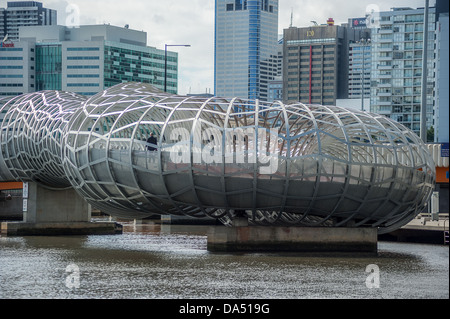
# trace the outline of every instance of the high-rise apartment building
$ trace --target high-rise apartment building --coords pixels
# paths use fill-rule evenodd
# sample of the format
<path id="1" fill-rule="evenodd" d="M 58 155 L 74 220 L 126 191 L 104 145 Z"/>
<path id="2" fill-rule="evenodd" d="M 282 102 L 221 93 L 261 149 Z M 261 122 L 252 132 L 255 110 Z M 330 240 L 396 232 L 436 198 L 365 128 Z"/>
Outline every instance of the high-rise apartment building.
<path id="1" fill-rule="evenodd" d="M 298 101 L 310 104 L 335 105 L 337 98 L 348 98 L 348 58 L 349 42 L 359 38 L 359 32 L 350 29 L 346 26 L 336 26 L 330 19 L 329 24 L 324 25 L 298 28 L 294 26 L 284 30 L 283 89 L 283 99 L 286 103 Z"/>
<path id="2" fill-rule="evenodd" d="M 104 89 L 123 82 L 138 82 L 149 83 L 164 91 L 165 73 L 165 51 L 147 46 L 147 33 L 108 25 L 94 25 L 71 28 L 60 26 L 20 27 L 20 40 L 5 48 L 0 48 L 0 95 L 13 95 L 42 90 L 60 90 L 74 92 L 85 95 L 93 95 Z M 178 89 L 178 53 L 169 51 L 167 55 L 167 91 L 176 94 Z"/>
<path id="3" fill-rule="evenodd" d="M 372 51 L 371 90 L 371 111 L 388 116 L 416 132 L 420 133 L 422 95 L 422 62 L 424 42 L 424 8 L 415 9 L 409 8 L 393 8 L 391 12 L 379 12 L 379 22 L 371 29 Z M 429 13 L 427 53 L 427 103 L 426 107 L 427 117 L 427 128 L 430 128 L 433 124 L 435 77 L 435 8 L 430 8 Z"/>
<path id="4" fill-rule="evenodd" d="M 367 22 L 366 18 L 354 18 L 349 20 L 349 28 L 359 31 L 359 34 L 354 41 L 350 41 L 349 46 L 349 63 L 348 76 L 349 74 L 348 95 L 348 99 L 358 99 L 361 103 L 361 109 L 370 109 L 370 100 L 365 105 L 364 101 L 370 98 L 370 88 L 371 66 L 371 38 L 370 29 L 367 28 Z M 364 92 L 364 96 L 363 96 L 362 92 Z"/>
<path id="5" fill-rule="evenodd" d="M 236 97 L 251 99 L 268 99 L 268 82 L 276 77 L 276 68 L 271 65 L 278 62 L 278 0 L 215 0 L 215 96 Z"/>
<path id="6" fill-rule="evenodd" d="M 7 2 L 7 8 L 0 8 L 0 42 L 7 35 L 9 40 L 16 41 L 19 39 L 19 28 L 22 26 L 55 25 L 57 24 L 57 14 L 56 10 L 44 8 L 42 3 L 34 1 L 16 1 L 12 2 Z"/>
<path id="7" fill-rule="evenodd" d="M 437 8 L 436 39 L 436 81 L 435 104 L 435 120 L 434 141 L 438 143 L 449 143 L 449 105 L 450 104 L 449 95 L 449 17 L 448 2 L 446 2 L 446 8 L 441 8 L 441 6 L 445 6 L 444 1 L 437 1 L 436 10 Z"/>
<path id="8" fill-rule="evenodd" d="M 371 52 L 371 43 L 364 41 L 357 41 L 349 43 L 349 84 L 348 99 L 358 99 L 363 101 L 367 98 L 370 98 L 370 90 Z M 365 105 L 361 105 L 361 109 L 365 107 Z"/>

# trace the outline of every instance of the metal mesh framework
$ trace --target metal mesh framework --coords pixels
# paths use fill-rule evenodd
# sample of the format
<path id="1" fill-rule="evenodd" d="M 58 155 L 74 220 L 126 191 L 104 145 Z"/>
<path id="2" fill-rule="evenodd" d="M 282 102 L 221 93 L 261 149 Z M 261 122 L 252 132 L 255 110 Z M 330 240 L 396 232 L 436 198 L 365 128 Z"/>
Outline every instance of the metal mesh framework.
<path id="1" fill-rule="evenodd" d="M 230 225 L 235 214 L 245 212 L 252 223 L 262 225 L 333 226 L 378 227 L 380 233 L 390 231 L 406 224 L 424 208 L 430 197 L 435 184 L 435 169 L 433 161 L 424 144 L 411 130 L 383 116 L 336 107 L 315 105 L 272 103 L 235 99 L 178 96 L 162 93 L 147 84 L 127 83 L 110 88 L 88 99 L 72 93 L 46 91 L 22 96 L 7 103 L 2 109 L 8 110 L 2 125 L 0 167 L 0 177 L 12 176 L 16 180 L 40 182 L 47 186 L 64 188 L 70 185 L 93 206 L 112 215 L 133 218 L 143 218 L 155 213 L 217 218 Z M 157 145 L 150 145 L 146 140 L 152 131 L 157 137 Z M 149 146 L 156 147 L 155 151 L 148 151 Z"/>
<path id="2" fill-rule="evenodd" d="M 0 178 L 9 173 L 16 180 L 40 182 L 48 187 L 62 188 L 71 186 L 65 174 L 62 164 L 62 141 L 66 130 L 66 126 L 74 111 L 80 108 L 86 99 L 82 96 L 72 93 L 53 91 L 43 91 L 20 96 L 6 102 L 3 107 L 0 100 L 0 110 L 4 114 L 1 132 Z M 2 170 L 2 158 L 8 170 Z"/>

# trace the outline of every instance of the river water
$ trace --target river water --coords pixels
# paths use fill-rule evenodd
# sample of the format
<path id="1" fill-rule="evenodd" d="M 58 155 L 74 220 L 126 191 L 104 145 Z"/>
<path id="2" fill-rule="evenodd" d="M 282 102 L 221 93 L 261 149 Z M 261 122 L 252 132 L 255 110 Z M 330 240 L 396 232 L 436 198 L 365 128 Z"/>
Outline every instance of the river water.
<path id="1" fill-rule="evenodd" d="M 209 226 L 187 226 L 163 225 L 151 223 L 138 225 L 130 223 L 124 225 L 124 233 L 120 235 L 61 237 L 0 237 L 0 299 L 140 299 L 144 298 L 161 299 L 319 299 L 382 299 L 449 299 L 449 246 L 385 242 L 379 242 L 379 254 L 375 257 L 341 256 L 307 256 L 295 253 L 213 253 L 206 250 L 206 234 Z"/>

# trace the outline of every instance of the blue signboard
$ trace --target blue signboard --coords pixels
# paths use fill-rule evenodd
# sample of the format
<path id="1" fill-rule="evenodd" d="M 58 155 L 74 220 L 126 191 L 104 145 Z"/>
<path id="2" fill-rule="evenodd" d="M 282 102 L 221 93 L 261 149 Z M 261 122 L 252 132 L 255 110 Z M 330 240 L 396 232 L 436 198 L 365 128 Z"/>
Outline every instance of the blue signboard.
<path id="1" fill-rule="evenodd" d="M 365 18 L 356 18 L 352 19 L 352 28 L 367 28 L 367 19 Z"/>
<path id="2" fill-rule="evenodd" d="M 442 143 L 441 146 L 441 157 L 449 157 L 449 143 Z"/>

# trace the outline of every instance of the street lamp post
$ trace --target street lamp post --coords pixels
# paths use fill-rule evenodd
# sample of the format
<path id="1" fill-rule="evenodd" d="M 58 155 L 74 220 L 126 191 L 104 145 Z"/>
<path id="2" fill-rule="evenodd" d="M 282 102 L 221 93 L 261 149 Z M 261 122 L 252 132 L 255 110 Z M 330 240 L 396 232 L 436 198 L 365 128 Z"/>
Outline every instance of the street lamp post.
<path id="1" fill-rule="evenodd" d="M 185 47 L 189 47 L 192 45 L 171 45 L 165 44 L 165 61 L 164 68 L 165 66 L 164 77 L 164 92 L 167 92 L 167 49 L 168 47 L 177 46 Z"/>
<path id="2" fill-rule="evenodd" d="M 428 54 L 428 24 L 429 0 L 425 0 L 424 20 L 423 43 L 422 66 L 422 72 L 421 95 L 421 103 L 420 126 L 420 137 L 424 143 L 427 143 L 427 76 L 428 70 L 427 66 Z"/>

